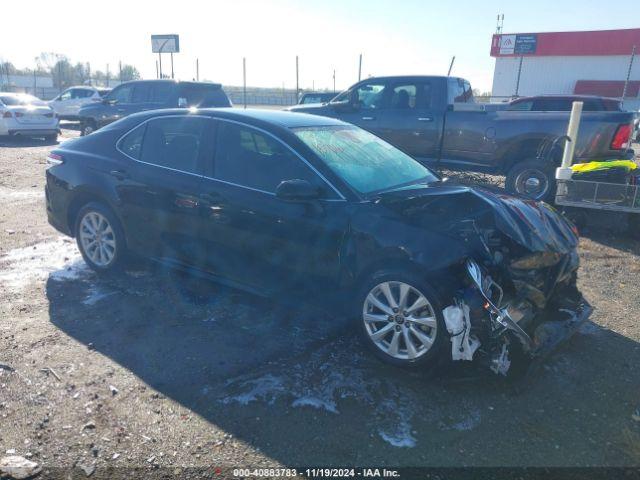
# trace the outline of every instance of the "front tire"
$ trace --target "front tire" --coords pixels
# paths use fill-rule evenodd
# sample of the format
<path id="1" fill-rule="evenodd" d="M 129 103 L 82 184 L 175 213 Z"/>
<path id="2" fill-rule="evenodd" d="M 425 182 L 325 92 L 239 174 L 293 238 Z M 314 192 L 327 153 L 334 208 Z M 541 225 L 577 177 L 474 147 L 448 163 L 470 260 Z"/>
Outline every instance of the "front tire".
<path id="1" fill-rule="evenodd" d="M 373 353 L 385 362 L 399 367 L 412 368 L 436 363 L 447 335 L 441 305 L 434 290 L 423 280 L 417 276 L 400 271 L 382 271 L 372 276 L 363 286 L 358 297 L 359 312 L 357 317 L 360 331 L 364 342 Z"/>
<path id="2" fill-rule="evenodd" d="M 81 123 L 81 136 L 86 136 L 92 133 L 96 130 L 97 130 L 97 126 L 93 120 L 86 120 Z"/>
<path id="3" fill-rule="evenodd" d="M 556 189 L 556 185 L 553 168 L 537 160 L 527 160 L 525 161 L 516 163 L 509 171 L 506 176 L 505 185 L 506 190 L 528 197 L 535 200 L 540 200 L 552 202 L 555 196 Z"/>
<path id="4" fill-rule="evenodd" d="M 84 260 L 91 269 L 99 273 L 107 273 L 119 270 L 122 266 L 126 253 L 125 237 L 119 221 L 113 212 L 103 204 L 96 202 L 91 202 L 81 208 L 78 213 L 75 228 L 75 234 L 78 247 Z"/>

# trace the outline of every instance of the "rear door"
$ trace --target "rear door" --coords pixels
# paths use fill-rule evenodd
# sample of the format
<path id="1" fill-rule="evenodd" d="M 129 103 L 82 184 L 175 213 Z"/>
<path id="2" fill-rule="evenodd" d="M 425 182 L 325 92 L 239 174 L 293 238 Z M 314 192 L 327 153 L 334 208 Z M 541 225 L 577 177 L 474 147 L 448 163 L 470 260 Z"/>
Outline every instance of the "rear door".
<path id="1" fill-rule="evenodd" d="M 202 253 L 199 240 L 200 218 L 198 214 L 198 196 L 205 157 L 210 159 L 212 152 L 212 122 L 209 117 L 185 115 L 157 117 L 146 122 L 125 136 L 118 145 L 119 150 L 132 159 L 130 167 L 121 172 L 111 172 L 125 184 L 126 188 L 120 189 L 127 233 L 131 236 L 127 239 L 134 247 L 153 256 L 186 264 L 198 263 Z"/>
<path id="2" fill-rule="evenodd" d="M 415 158 L 426 159 L 436 159 L 438 154 L 441 126 L 441 118 L 435 114 L 432 100 L 433 86 L 431 80 L 405 81 L 392 82 L 388 88 L 388 97 L 377 115 L 379 135 L 387 141 Z"/>

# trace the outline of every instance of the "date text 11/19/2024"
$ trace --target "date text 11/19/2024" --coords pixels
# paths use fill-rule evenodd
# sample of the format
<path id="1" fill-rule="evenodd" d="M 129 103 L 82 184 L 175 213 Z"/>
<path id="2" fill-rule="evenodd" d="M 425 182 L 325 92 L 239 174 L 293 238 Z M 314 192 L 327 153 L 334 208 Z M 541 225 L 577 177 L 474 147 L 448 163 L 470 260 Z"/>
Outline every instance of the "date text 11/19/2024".
<path id="1" fill-rule="evenodd" d="M 302 476 L 309 478 L 397 478 L 401 476 L 397 470 L 382 468 L 303 468 L 299 469 L 291 468 L 284 468 L 280 469 L 274 468 L 268 468 L 266 469 L 233 469 L 233 476 L 245 478 L 252 477 L 264 477 L 271 478 L 275 477 L 292 478 Z"/>

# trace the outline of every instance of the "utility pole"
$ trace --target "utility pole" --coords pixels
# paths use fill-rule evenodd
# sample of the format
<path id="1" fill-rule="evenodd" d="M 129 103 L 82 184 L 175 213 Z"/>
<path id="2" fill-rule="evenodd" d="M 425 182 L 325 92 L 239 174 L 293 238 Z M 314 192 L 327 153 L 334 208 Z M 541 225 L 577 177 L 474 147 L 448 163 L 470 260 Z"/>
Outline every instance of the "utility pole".
<path id="1" fill-rule="evenodd" d="M 299 97 L 299 60 L 297 54 L 296 56 L 296 92 L 295 96 L 296 102 L 297 104 Z"/>
<path id="2" fill-rule="evenodd" d="M 199 81 L 199 60 L 200 59 L 196 58 L 196 80 Z"/>
<path id="3" fill-rule="evenodd" d="M 359 57 L 358 78 L 358 83 L 361 79 L 361 75 L 362 59 L 362 54 L 360 54 Z"/>
<path id="4" fill-rule="evenodd" d="M 451 73 L 453 65 L 454 65 L 455 59 L 456 58 L 455 55 L 454 55 L 451 60 L 450 65 L 447 76 L 449 77 Z"/>
<path id="5" fill-rule="evenodd" d="M 245 110 L 247 106 L 246 89 L 246 57 L 243 57 L 243 100 L 244 108 Z"/>
<path id="6" fill-rule="evenodd" d="M 119 62 L 119 82 L 122 83 L 122 63 L 120 59 Z"/>
<path id="7" fill-rule="evenodd" d="M 632 49 L 631 57 L 630 58 L 628 70 L 626 78 L 623 89 L 621 101 L 621 106 L 623 105 L 625 96 L 626 96 L 629 81 L 631 74 L 635 54 L 636 50 L 636 45 L 634 45 Z"/>
<path id="8" fill-rule="evenodd" d="M 517 77 L 516 87 L 515 96 L 518 97 L 519 95 L 519 88 L 521 75 L 523 60 L 523 56 L 521 56 L 519 61 L 519 65 Z"/>
<path id="9" fill-rule="evenodd" d="M 110 74 L 109 69 L 109 65 L 107 62 L 106 69 L 106 86 L 109 87 L 110 81 Z"/>
<path id="10" fill-rule="evenodd" d="M 334 94 L 336 91 L 336 77 L 335 68 L 333 71 L 333 88 Z"/>

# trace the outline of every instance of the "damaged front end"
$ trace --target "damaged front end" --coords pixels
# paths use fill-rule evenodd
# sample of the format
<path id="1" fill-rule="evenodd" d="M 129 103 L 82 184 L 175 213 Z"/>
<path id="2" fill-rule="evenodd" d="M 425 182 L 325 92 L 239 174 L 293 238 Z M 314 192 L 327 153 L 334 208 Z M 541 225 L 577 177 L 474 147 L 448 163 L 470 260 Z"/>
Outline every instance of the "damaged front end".
<path id="1" fill-rule="evenodd" d="M 465 287 L 455 293 L 453 304 L 442 311 L 451 337 L 453 360 L 482 360 L 496 373 L 503 375 L 521 373 L 530 367 L 533 361 L 543 358 L 574 334 L 581 324 L 589 318 L 592 308 L 576 287 L 578 263 L 577 234 L 570 224 L 549 206 L 538 203 L 481 190 L 477 195 L 489 203 L 500 202 L 500 206 L 493 205 L 499 219 L 483 223 L 481 218 L 474 219 L 472 229 L 465 232 L 469 246 L 475 242 L 474 253 L 464 261 L 463 272 Z"/>

